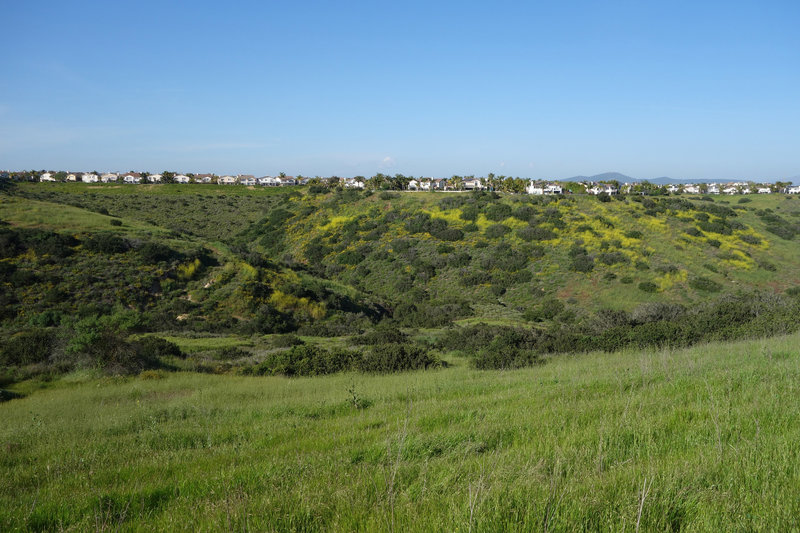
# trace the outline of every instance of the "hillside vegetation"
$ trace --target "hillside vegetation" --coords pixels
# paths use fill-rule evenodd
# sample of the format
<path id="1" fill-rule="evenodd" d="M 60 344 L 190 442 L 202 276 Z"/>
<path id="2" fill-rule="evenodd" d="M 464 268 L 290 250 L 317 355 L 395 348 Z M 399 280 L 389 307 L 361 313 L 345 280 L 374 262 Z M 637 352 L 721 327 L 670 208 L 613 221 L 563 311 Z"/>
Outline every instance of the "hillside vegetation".
<path id="1" fill-rule="evenodd" d="M 68 184 L 22 184 L 11 186 L 0 197 L 0 261 L 3 343 L 0 359 L 5 383 L 99 366 L 113 373 L 159 368 L 254 374 L 325 374 L 344 370 L 387 371 L 442 366 L 452 351 L 468 357 L 477 368 L 509 368 L 538 364 L 549 353 L 655 346 L 684 346 L 699 342 L 789 333 L 798 328 L 800 204 L 788 195 L 725 197 L 631 196 L 620 197 L 499 195 L 494 193 L 399 193 L 320 188 L 253 188 L 214 186 L 143 186 Z"/>

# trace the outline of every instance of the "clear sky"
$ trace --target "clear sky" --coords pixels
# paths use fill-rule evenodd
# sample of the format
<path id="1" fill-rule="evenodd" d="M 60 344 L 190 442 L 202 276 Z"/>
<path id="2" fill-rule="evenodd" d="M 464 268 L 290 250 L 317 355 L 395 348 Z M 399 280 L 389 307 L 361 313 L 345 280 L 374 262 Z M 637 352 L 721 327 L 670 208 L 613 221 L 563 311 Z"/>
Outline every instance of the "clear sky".
<path id="1" fill-rule="evenodd" d="M 0 6 L 0 169 L 128 170 L 354 176 L 378 173 L 443 176 L 493 173 L 535 178 L 559 178 L 615 170 L 636 177 L 780 179 L 800 174 L 800 1 L 557 1 L 547 2 L 235 2 L 89 2 L 9 1 Z"/>

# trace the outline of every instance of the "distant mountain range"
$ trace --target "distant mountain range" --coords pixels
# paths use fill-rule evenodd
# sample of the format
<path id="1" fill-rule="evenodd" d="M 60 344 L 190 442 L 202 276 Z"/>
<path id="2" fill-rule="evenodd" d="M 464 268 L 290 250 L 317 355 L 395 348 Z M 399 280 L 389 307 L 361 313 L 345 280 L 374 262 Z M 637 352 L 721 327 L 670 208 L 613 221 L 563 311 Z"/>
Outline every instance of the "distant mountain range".
<path id="1" fill-rule="evenodd" d="M 621 183 L 629 183 L 647 181 L 654 184 L 661 185 L 700 183 L 722 183 L 740 181 L 750 181 L 745 179 L 675 179 L 668 177 L 662 177 L 644 180 L 628 176 L 618 172 L 608 172 L 590 176 L 575 176 L 562 181 L 574 181 L 578 182 L 585 181 L 608 181 L 615 180 Z M 776 180 L 779 181 L 786 181 L 794 183 L 800 183 L 800 175 Z M 751 181 L 767 183 L 775 181 L 774 180 L 755 179 Z"/>

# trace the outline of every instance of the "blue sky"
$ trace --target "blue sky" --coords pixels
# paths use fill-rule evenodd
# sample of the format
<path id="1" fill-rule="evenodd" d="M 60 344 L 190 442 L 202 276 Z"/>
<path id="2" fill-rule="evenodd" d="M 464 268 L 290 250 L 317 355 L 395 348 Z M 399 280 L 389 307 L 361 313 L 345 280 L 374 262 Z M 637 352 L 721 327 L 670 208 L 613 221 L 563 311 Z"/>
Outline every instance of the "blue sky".
<path id="1" fill-rule="evenodd" d="M 636 177 L 781 179 L 800 174 L 800 4 L 795 1 L 715 2 L 567 1 L 547 2 L 251 2 L 16 2 L 4 4 L 0 75 L 0 169 L 128 170 L 315 175 L 371 175 L 377 172 L 441 176 L 493 173 L 535 178 L 560 178 L 615 170 Z"/>

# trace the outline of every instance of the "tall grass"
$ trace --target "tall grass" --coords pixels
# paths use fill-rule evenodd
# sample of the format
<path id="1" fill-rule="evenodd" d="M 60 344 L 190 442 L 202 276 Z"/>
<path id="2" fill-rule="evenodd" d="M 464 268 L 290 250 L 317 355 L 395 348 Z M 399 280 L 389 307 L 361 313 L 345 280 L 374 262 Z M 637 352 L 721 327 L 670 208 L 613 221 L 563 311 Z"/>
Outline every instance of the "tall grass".
<path id="1" fill-rule="evenodd" d="M 132 379 L 98 379 L 79 375 L 21 399 L 0 404 L 0 530 L 32 529 L 394 531 L 755 530 L 796 531 L 800 514 L 800 415 L 798 335 L 774 339 L 699 346 L 692 349 L 560 356 L 537 368 L 503 372 L 477 372 L 458 359 L 448 369 L 388 376 L 341 374 L 322 378 L 296 379 L 149 373 Z"/>

